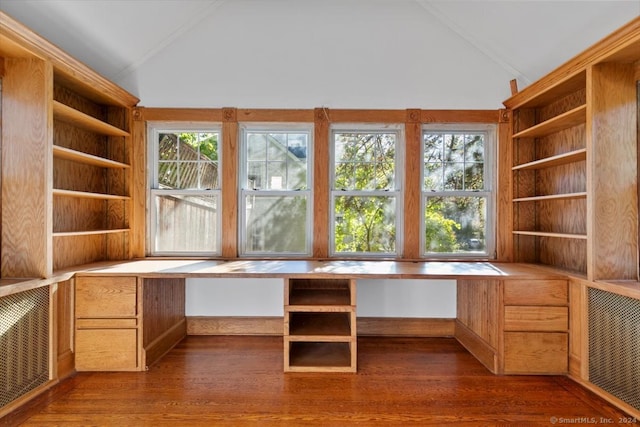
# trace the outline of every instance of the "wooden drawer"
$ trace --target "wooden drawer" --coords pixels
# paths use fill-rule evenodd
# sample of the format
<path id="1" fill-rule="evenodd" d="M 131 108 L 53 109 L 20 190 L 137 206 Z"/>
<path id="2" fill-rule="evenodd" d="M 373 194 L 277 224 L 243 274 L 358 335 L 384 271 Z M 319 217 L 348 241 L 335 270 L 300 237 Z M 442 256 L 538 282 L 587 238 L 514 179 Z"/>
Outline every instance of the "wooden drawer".
<path id="1" fill-rule="evenodd" d="M 566 332 L 568 329 L 568 307 L 521 306 L 506 306 L 504 309 L 504 327 L 505 331 L 557 331 Z"/>
<path id="2" fill-rule="evenodd" d="M 77 371 L 106 371 L 137 370 L 138 366 L 137 335 L 137 329 L 82 329 L 76 331 L 76 351 L 75 362 Z"/>
<path id="3" fill-rule="evenodd" d="M 137 286 L 135 277 L 78 277 L 76 280 L 76 318 L 111 317 L 135 317 L 137 313 Z"/>
<path id="4" fill-rule="evenodd" d="M 504 305 L 566 305 L 568 302 L 568 285 L 566 280 L 525 280 L 521 281 L 511 280 L 504 280 Z"/>
<path id="5" fill-rule="evenodd" d="M 568 337 L 566 333 L 538 332 L 505 332 L 504 341 L 504 374 L 563 374 L 567 372 L 568 362 Z"/>

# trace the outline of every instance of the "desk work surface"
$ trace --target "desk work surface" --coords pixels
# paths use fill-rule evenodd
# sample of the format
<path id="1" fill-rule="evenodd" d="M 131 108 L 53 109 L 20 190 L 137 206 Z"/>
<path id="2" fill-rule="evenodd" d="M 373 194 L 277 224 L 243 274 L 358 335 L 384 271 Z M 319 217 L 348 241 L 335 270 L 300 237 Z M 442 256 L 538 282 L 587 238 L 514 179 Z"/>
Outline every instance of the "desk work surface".
<path id="1" fill-rule="evenodd" d="M 562 278 L 566 276 L 525 264 L 478 262 L 431 262 L 375 261 L 336 261 L 272 260 L 248 260 L 226 261 L 204 260 L 170 260 L 144 259 L 96 266 L 77 272 L 82 275 L 134 275 L 144 277 L 273 277 L 304 277 L 329 278 L 333 277 L 354 278 L 394 278 L 398 279 L 443 278 L 449 279 L 466 278 Z"/>
<path id="2" fill-rule="evenodd" d="M 507 263 L 448 261 L 341 261 L 337 260 L 321 261 L 291 260 L 236 260 L 232 261 L 183 259 L 157 259 L 148 258 L 128 261 L 103 262 L 69 268 L 58 272 L 47 278 L 0 278 L 0 297 L 68 280 L 76 275 L 87 276 L 135 276 L 145 278 L 221 278 L 315 278 L 396 279 L 564 279 L 566 275 L 529 264 Z"/>

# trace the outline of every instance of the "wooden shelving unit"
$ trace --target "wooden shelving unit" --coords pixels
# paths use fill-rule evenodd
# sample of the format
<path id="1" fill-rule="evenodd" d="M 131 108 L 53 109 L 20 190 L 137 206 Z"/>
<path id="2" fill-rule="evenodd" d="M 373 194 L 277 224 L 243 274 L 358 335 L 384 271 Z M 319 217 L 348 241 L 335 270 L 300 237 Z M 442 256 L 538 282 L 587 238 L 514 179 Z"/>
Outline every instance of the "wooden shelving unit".
<path id="1" fill-rule="evenodd" d="M 637 274 L 637 232 L 628 233 L 619 226 L 625 223 L 637 230 L 636 159 L 636 75 L 632 63 L 604 63 L 591 65 L 540 89 L 525 91 L 504 102 L 513 112 L 512 150 L 513 154 L 513 232 L 515 261 L 544 264 L 594 280 L 609 278 L 634 278 Z"/>
<path id="2" fill-rule="evenodd" d="M 587 76 L 585 71 L 525 100 L 513 108 L 513 165 L 512 169 L 514 186 L 513 202 L 514 222 L 514 255 L 516 261 L 546 264 L 582 274 L 587 274 L 587 156 L 586 132 L 587 114 L 586 92 Z"/>
<path id="3" fill-rule="evenodd" d="M 55 271 L 90 262 L 131 258 L 133 173 L 135 169 L 132 142 L 132 109 L 139 100 L 74 59 L 5 14 L 0 13 L 0 58 L 3 64 L 2 111 L 2 179 L 12 177 L 12 183 L 3 187 L 2 267 L 1 277 L 51 277 Z"/>
<path id="4" fill-rule="evenodd" d="M 355 372 L 357 368 L 357 355 L 355 293 L 355 281 L 347 279 L 299 279 L 291 278 L 285 280 L 284 372 Z"/>
<path id="5" fill-rule="evenodd" d="M 105 103 L 102 98 L 93 96 L 85 91 L 80 91 L 66 80 L 54 78 L 54 90 L 52 104 L 54 121 L 52 150 L 53 160 L 53 184 L 51 192 L 53 199 L 53 270 L 77 264 L 108 259 L 129 259 L 128 239 L 131 192 L 131 161 L 130 108 Z"/>

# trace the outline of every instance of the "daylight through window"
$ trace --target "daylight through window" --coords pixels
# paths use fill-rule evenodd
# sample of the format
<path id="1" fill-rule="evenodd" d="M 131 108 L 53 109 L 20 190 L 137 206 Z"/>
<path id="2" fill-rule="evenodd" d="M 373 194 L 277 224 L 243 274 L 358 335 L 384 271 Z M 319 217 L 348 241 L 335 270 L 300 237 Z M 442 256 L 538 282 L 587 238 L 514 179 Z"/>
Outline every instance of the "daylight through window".
<path id="1" fill-rule="evenodd" d="M 423 134 L 423 178 L 422 182 L 423 196 L 422 204 L 423 218 L 423 251 L 424 255 L 442 254 L 471 255 L 478 256 L 492 253 L 493 249 L 491 223 L 492 225 L 491 166 L 489 153 L 493 144 L 494 134 L 492 129 L 465 130 L 455 127 L 449 130 L 442 127 L 438 129 L 424 129 Z"/>
<path id="2" fill-rule="evenodd" d="M 205 127 L 194 129 L 185 126 L 178 128 L 156 128 L 151 126 L 149 133 L 152 137 L 150 146 L 154 167 L 153 180 L 150 196 L 151 205 L 150 238 L 150 246 L 153 254 L 220 254 L 220 152 L 219 147 L 220 129 Z"/>
<path id="3" fill-rule="evenodd" d="M 398 240 L 399 220 L 398 209 L 400 205 L 400 185 L 397 173 L 401 143 L 399 130 L 391 130 L 356 130 L 336 131 L 332 132 L 333 148 L 333 173 L 331 197 L 332 207 L 332 250 L 333 254 L 372 255 L 398 255 Z"/>

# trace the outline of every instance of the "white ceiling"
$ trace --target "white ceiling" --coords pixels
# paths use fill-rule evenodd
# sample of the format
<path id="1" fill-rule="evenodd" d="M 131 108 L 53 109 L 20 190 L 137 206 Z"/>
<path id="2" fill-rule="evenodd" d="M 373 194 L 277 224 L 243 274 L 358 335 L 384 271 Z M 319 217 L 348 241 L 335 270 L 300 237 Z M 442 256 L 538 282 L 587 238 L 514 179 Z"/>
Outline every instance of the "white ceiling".
<path id="1" fill-rule="evenodd" d="M 184 106 L 310 107 L 322 105 L 337 107 L 365 108 L 376 106 L 383 108 L 496 108 L 509 94 L 509 80 L 516 78 L 521 88 L 531 83 L 640 14 L 640 0 L 622 1 L 508 1 L 346 0 L 0 0 L 0 8 L 72 55 L 141 98 L 141 105 Z M 389 89 L 381 89 L 387 103 L 367 97 L 367 93 L 395 80 L 410 85 L 425 86 L 414 97 L 410 91 L 391 83 Z M 306 79 L 299 79 L 291 68 L 314 69 Z M 325 84 L 325 88 L 299 95 L 315 82 Z M 178 76 L 185 78 L 178 89 L 165 87 Z M 371 63 L 370 77 L 362 78 L 362 63 Z M 345 63 L 350 57 L 361 69 L 350 72 Z M 207 73 L 185 70 L 194 64 L 211 71 Z M 212 71 L 227 84 L 218 86 L 211 78 Z M 457 71 L 460 60 L 473 63 Z M 461 89 L 460 96 L 447 96 L 457 87 Z M 282 93 L 287 94 L 287 101 L 275 98 Z M 273 65 L 276 61 L 287 62 L 281 68 Z M 269 74 L 269 68 L 278 68 L 278 74 Z M 252 93 L 238 96 L 241 88 Z M 480 100 L 493 92 L 494 99 Z M 486 85 L 486 92 L 474 87 Z"/>

